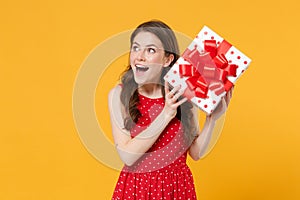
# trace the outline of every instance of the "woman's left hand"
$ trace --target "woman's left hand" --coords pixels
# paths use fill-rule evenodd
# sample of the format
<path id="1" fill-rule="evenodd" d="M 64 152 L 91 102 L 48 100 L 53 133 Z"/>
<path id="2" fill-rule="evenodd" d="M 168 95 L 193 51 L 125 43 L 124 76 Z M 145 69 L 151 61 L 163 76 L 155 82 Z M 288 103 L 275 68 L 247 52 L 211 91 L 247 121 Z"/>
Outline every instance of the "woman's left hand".
<path id="1" fill-rule="evenodd" d="M 226 111 L 230 102 L 231 98 L 232 98 L 232 94 L 233 90 L 234 87 L 232 87 L 226 94 L 223 98 L 222 96 L 221 102 L 219 104 L 210 116 L 211 119 L 215 121 L 221 117 Z"/>

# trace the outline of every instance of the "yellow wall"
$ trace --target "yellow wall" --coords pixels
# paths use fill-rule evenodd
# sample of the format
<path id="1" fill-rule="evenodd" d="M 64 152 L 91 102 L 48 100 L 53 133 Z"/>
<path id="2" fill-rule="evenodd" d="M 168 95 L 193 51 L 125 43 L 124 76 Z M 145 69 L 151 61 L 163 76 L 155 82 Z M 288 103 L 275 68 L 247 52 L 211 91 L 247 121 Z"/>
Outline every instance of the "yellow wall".
<path id="1" fill-rule="evenodd" d="M 0 68 L 0 111 L 1 115 L 0 138 L 0 199 L 6 200 L 25 199 L 23 200 L 109 199 L 113 191 L 119 172 L 100 163 L 86 148 L 81 141 L 73 119 L 72 98 L 75 80 L 83 62 L 94 48 L 113 35 L 132 29 L 142 22 L 154 18 L 163 20 L 174 29 L 191 37 L 195 36 L 203 25 L 207 25 L 231 42 L 253 60 L 248 70 L 237 83 L 221 137 L 214 149 L 206 158 L 197 162 L 188 160 L 193 172 L 199 199 L 212 200 L 251 200 L 255 199 L 290 200 L 300 199 L 300 133 L 298 129 L 299 121 L 299 62 L 299 32 L 300 7 L 296 0 L 276 1 L 243 1 L 238 0 L 216 1 L 120 1 L 119 6 L 113 1 L 36 1 L 28 1 L 10 1 L 2 2 L 0 8 Z M 109 88 L 116 82 L 119 72 L 126 64 L 127 59 L 123 56 L 113 63 L 97 87 L 95 95 L 95 108 L 99 122 L 107 136 L 111 139 L 106 98 Z M 109 81 L 104 85 L 105 80 Z"/>

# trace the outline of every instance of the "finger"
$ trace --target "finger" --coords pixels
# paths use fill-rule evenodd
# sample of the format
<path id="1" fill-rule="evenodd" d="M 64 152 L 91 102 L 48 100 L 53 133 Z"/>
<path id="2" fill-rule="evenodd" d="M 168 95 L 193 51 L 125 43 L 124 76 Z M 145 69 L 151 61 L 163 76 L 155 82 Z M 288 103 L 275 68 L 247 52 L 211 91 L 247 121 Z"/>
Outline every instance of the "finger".
<path id="1" fill-rule="evenodd" d="M 229 102 L 227 102 L 225 98 L 223 98 L 222 103 L 222 110 L 224 110 L 224 113 L 228 107 Z"/>
<path id="2" fill-rule="evenodd" d="M 225 105 L 227 104 L 224 97 L 221 99 L 221 101 L 218 106 L 218 111 L 221 113 L 223 113 L 225 110 L 227 106 Z"/>
<path id="3" fill-rule="evenodd" d="M 232 97 L 234 88 L 234 84 L 233 86 L 230 90 L 230 97 Z"/>
<path id="4" fill-rule="evenodd" d="M 231 90 L 229 90 L 226 96 L 226 99 L 225 99 L 227 106 L 229 104 L 231 96 Z"/>
<path id="5" fill-rule="evenodd" d="M 226 99 L 224 98 L 222 98 L 222 105 L 225 106 L 227 105 Z"/>
<path id="6" fill-rule="evenodd" d="M 178 100 L 178 99 L 184 92 L 181 90 L 179 90 L 172 98 L 172 99 L 174 102 Z"/>
<path id="7" fill-rule="evenodd" d="M 228 94 L 226 96 L 226 100 L 227 106 L 228 106 L 232 97 L 232 93 L 233 89 L 232 87 L 228 92 Z"/>
<path id="8" fill-rule="evenodd" d="M 184 97 L 184 98 L 180 100 L 174 104 L 173 105 L 177 107 L 179 106 L 188 100 L 188 98 Z"/>
<path id="9" fill-rule="evenodd" d="M 169 85 L 167 84 L 169 84 L 166 80 L 165 82 L 165 94 L 168 94 L 169 92 Z"/>
<path id="10" fill-rule="evenodd" d="M 171 98 L 176 94 L 177 94 L 179 90 L 181 87 L 181 85 L 178 85 L 176 86 L 169 92 L 168 97 Z"/>

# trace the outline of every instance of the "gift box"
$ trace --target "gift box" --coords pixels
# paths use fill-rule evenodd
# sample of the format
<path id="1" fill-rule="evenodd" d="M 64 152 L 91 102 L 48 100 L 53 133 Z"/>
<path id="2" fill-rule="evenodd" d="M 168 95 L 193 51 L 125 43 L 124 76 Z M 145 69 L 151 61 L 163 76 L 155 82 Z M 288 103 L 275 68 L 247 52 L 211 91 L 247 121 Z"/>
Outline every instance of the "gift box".
<path id="1" fill-rule="evenodd" d="M 240 51 L 209 28 L 204 26 L 188 47 L 166 75 L 164 78 L 168 83 L 174 87 L 181 84 L 181 89 L 184 90 L 184 96 L 185 96 L 198 107 L 209 115 L 212 113 L 228 90 L 234 85 L 237 80 L 244 72 L 248 67 L 252 59 L 249 58 Z"/>

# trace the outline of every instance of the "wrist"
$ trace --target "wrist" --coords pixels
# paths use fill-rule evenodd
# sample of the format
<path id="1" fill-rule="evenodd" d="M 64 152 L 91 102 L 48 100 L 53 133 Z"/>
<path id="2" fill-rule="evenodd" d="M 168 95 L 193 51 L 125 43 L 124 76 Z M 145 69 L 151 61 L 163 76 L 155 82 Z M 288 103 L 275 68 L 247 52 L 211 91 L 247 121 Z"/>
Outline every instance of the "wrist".
<path id="1" fill-rule="evenodd" d="M 168 123 L 176 116 L 173 115 L 169 113 L 171 112 L 167 112 L 169 111 L 165 108 L 164 108 L 161 113 L 162 116 L 164 121 Z"/>
<path id="2" fill-rule="evenodd" d="M 217 119 L 214 119 L 216 118 L 212 116 L 214 115 L 208 115 L 206 118 L 209 124 L 213 124 L 214 125 L 216 123 Z"/>

